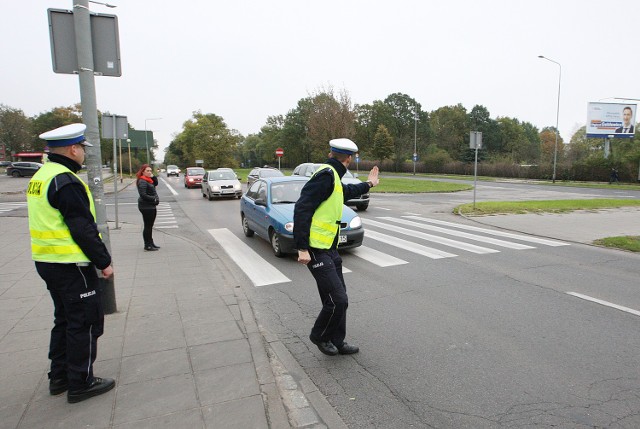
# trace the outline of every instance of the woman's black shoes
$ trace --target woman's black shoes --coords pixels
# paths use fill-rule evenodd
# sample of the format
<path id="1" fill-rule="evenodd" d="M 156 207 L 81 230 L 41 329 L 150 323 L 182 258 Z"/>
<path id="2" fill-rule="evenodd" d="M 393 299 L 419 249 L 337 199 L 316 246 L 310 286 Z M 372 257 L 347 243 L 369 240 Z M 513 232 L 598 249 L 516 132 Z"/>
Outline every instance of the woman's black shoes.
<path id="1" fill-rule="evenodd" d="M 156 249 L 160 249 L 161 247 L 154 244 L 156 243 L 151 243 L 151 247 L 154 247 Z"/>
<path id="2" fill-rule="evenodd" d="M 145 251 L 157 251 L 159 248 L 154 247 L 151 245 L 145 245 L 144 248 Z"/>

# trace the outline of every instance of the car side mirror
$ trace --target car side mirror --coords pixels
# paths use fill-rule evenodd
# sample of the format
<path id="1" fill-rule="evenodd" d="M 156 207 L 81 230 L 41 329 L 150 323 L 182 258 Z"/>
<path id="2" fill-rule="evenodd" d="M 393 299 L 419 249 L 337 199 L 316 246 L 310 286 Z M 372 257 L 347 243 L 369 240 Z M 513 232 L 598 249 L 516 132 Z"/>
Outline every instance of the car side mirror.
<path id="1" fill-rule="evenodd" d="M 257 205 L 264 206 L 266 207 L 266 203 L 265 199 L 259 198 L 255 200 L 255 204 Z"/>

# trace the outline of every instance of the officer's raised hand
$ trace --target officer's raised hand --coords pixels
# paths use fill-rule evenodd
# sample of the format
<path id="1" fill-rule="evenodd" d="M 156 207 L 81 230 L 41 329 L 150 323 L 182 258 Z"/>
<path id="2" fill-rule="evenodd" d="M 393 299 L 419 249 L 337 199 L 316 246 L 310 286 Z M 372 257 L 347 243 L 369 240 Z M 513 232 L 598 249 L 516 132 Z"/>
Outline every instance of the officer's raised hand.
<path id="1" fill-rule="evenodd" d="M 377 166 L 374 166 L 370 171 L 368 177 L 367 182 L 369 182 L 371 187 L 377 186 L 379 182 L 378 173 L 379 175 L 379 170 Z"/>

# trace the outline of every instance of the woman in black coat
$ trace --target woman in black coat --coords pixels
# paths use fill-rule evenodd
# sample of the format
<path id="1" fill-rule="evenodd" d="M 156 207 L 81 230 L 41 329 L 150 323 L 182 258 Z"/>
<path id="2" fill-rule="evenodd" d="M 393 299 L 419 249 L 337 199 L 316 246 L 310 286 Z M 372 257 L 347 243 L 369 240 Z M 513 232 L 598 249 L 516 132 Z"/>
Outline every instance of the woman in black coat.
<path id="1" fill-rule="evenodd" d="M 137 179 L 137 187 L 139 195 L 138 204 L 138 208 L 142 215 L 144 226 L 143 230 L 144 250 L 149 251 L 157 251 L 160 247 L 153 242 L 152 233 L 153 226 L 155 221 L 157 212 L 156 207 L 159 203 L 159 198 L 155 188 L 158 183 L 157 178 L 153 176 L 153 169 L 147 164 L 143 164 L 136 175 Z"/>

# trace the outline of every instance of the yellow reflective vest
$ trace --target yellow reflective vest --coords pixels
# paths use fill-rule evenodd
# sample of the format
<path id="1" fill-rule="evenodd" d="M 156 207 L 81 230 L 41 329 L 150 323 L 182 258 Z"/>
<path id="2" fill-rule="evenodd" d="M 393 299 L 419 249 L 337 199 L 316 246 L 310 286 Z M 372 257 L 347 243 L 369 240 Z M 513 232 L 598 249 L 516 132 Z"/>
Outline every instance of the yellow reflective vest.
<path id="1" fill-rule="evenodd" d="M 63 173 L 71 173 L 84 185 L 90 202 L 90 209 L 95 222 L 96 216 L 94 201 L 88 186 L 74 173 L 66 167 L 56 162 L 46 162 L 30 180 L 27 191 L 27 198 L 32 257 L 34 261 L 57 263 L 68 263 L 91 262 L 73 239 L 60 211 L 51 206 L 48 200 L 48 189 L 54 177 Z"/>
<path id="2" fill-rule="evenodd" d="M 337 233 L 338 233 L 342 216 L 344 200 L 342 184 L 339 176 L 336 170 L 330 164 L 322 164 L 316 171 L 312 177 L 329 167 L 334 174 L 334 188 L 332 193 L 327 200 L 323 201 L 316 210 L 312 218 L 310 231 L 309 242 L 310 247 L 321 249 L 329 249 L 333 243 Z"/>

